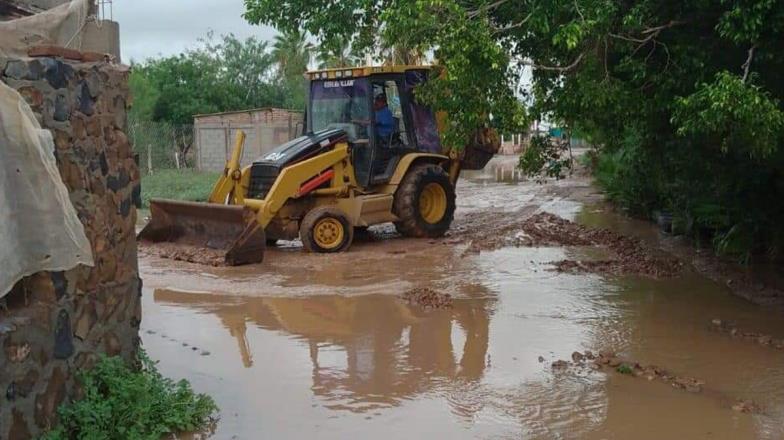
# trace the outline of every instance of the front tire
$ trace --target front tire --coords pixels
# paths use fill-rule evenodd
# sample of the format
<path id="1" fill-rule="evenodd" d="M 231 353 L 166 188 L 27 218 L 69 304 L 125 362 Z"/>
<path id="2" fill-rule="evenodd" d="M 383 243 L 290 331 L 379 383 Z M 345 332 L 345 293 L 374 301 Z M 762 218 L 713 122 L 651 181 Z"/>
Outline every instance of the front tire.
<path id="1" fill-rule="evenodd" d="M 393 213 L 400 219 L 395 224 L 397 230 L 404 236 L 434 238 L 443 236 L 451 225 L 456 207 L 455 202 L 455 190 L 443 168 L 433 164 L 421 164 L 413 166 L 406 174 L 396 192 L 393 207 Z"/>
<path id="2" fill-rule="evenodd" d="M 306 251 L 318 253 L 332 253 L 345 251 L 349 248 L 353 240 L 354 229 L 347 217 L 339 208 L 324 206 L 315 208 L 308 212 L 301 222 L 299 232 L 300 238 Z"/>

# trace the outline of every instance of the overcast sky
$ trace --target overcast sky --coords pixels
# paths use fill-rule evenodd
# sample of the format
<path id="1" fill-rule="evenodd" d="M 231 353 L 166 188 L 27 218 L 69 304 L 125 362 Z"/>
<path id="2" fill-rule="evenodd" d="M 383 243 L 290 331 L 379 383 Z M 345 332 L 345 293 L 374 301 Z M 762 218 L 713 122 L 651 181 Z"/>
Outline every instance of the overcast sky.
<path id="1" fill-rule="evenodd" d="M 128 63 L 132 60 L 139 61 L 160 55 L 170 55 L 179 53 L 198 44 L 198 39 L 206 35 L 209 30 L 213 30 L 216 35 L 232 33 L 242 38 L 254 36 L 267 40 L 275 35 L 274 29 L 264 26 L 251 26 L 240 16 L 244 11 L 243 0 L 114 0 L 113 9 L 114 20 L 119 22 L 121 35 L 121 55 L 123 62 Z"/>

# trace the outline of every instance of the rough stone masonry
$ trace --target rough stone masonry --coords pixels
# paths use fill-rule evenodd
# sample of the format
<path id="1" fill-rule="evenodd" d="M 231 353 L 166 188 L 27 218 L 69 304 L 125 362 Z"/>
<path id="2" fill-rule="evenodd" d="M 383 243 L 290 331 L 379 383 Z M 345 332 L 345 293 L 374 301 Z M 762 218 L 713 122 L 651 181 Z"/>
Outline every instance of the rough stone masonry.
<path id="1" fill-rule="evenodd" d="M 95 263 L 93 268 L 81 266 L 64 272 L 41 272 L 20 281 L 6 298 L 6 305 L 0 309 L 0 439 L 19 440 L 36 436 L 56 422 L 56 412 L 60 403 L 79 396 L 75 373 L 94 364 L 100 354 L 118 355 L 131 360 L 138 347 L 139 339 L 141 281 L 138 272 L 135 232 L 136 208 L 140 201 L 140 176 L 126 132 L 126 113 L 128 102 L 128 68 L 104 61 L 90 62 L 73 61 L 54 56 L 20 59 L 0 59 L 0 79 L 20 93 L 30 105 L 44 128 L 51 130 L 55 141 L 58 168 L 92 247 Z"/>

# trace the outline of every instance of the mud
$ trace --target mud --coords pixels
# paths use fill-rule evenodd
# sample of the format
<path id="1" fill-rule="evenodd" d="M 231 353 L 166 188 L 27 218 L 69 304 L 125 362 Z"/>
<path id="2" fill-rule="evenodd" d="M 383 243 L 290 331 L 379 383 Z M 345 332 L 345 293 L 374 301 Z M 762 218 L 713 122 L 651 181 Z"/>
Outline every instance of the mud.
<path id="1" fill-rule="evenodd" d="M 436 309 L 451 308 L 453 303 L 452 296 L 449 294 L 444 293 L 425 287 L 424 288 L 420 287 L 406 291 L 400 296 L 410 304 L 415 304 L 426 308 L 427 309 Z"/>
<path id="2" fill-rule="evenodd" d="M 478 253 L 482 251 L 497 249 L 506 246 L 549 247 L 580 247 L 592 246 L 601 247 L 610 251 L 611 258 L 599 260 L 564 260 L 553 262 L 555 270 L 561 272 L 590 272 L 603 274 L 622 275 L 632 274 L 653 277 L 673 277 L 681 273 L 683 265 L 680 261 L 644 245 L 640 240 L 622 235 L 604 228 L 591 228 L 565 219 L 547 212 L 540 212 L 513 223 L 504 225 L 500 228 L 487 226 L 490 219 L 483 213 L 473 215 L 467 220 L 467 224 L 474 225 L 469 232 L 459 235 L 460 239 L 471 241 L 466 253 Z"/>
<path id="3" fill-rule="evenodd" d="M 157 243 L 139 242 L 138 251 L 140 257 L 157 257 L 163 259 L 186 262 L 215 267 L 226 266 L 225 257 L 225 251 L 218 250 L 179 243 L 171 243 L 163 242 Z"/>
<path id="4" fill-rule="evenodd" d="M 586 180 L 577 177 L 544 185 L 495 181 L 492 175 L 467 173 L 458 186 L 458 214 L 451 235 L 439 240 L 402 239 L 388 226 L 370 228 L 368 239 L 357 241 L 349 252 L 332 255 L 305 254 L 297 242 L 283 242 L 267 251 L 264 264 L 239 267 L 213 267 L 144 255 L 139 262 L 144 283 L 142 335 L 145 349 L 166 376 L 189 379 L 197 391 L 213 395 L 222 411 L 213 438 L 396 438 L 655 439 L 669 438 L 752 439 L 775 440 L 784 438 L 784 353 L 756 343 L 741 343 L 708 325 L 715 317 L 732 317 L 736 328 L 765 335 L 784 335 L 784 321 L 778 311 L 756 307 L 734 296 L 725 285 L 700 276 L 687 263 L 678 277 L 610 276 L 582 271 L 554 272 L 552 261 L 600 261 L 618 258 L 608 245 L 576 245 L 518 246 L 515 242 L 470 253 L 468 237 L 503 235 L 515 241 L 522 222 L 538 213 L 548 213 L 591 230 L 602 229 L 637 241 L 656 258 L 668 256 L 655 250 L 665 240 L 651 224 L 632 220 L 609 209 Z M 436 310 L 406 302 L 400 293 L 424 287 L 451 295 L 452 306 Z M 624 353 L 595 370 L 585 350 Z M 681 378 L 676 387 L 660 378 L 644 379 L 654 365 L 667 366 L 668 375 Z M 566 368 L 545 368 L 557 359 L 566 359 Z M 701 392 L 687 392 L 696 382 L 701 383 Z M 586 367 L 568 366 L 581 361 Z"/>

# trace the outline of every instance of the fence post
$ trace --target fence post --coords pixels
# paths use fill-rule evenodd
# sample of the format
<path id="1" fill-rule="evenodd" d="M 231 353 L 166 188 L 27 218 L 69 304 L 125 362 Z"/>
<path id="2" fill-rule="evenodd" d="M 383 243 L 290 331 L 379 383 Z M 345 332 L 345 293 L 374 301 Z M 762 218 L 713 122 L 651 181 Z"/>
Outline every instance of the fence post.
<path id="1" fill-rule="evenodd" d="M 151 148 L 151 144 L 147 143 L 147 161 L 148 175 L 152 175 L 153 173 L 152 158 Z"/>

